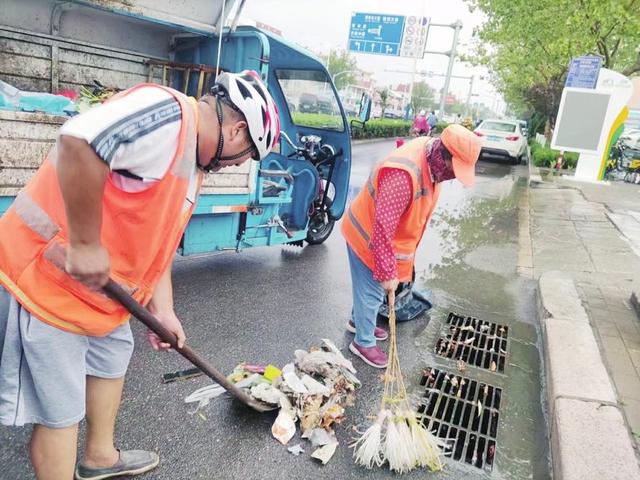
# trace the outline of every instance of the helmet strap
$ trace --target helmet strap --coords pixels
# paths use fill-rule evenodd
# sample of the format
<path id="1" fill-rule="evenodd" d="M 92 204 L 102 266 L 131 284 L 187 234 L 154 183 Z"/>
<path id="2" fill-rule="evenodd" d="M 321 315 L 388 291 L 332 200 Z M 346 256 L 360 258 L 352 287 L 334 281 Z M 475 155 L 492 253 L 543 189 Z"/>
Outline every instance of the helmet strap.
<path id="1" fill-rule="evenodd" d="M 218 145 L 215 155 L 206 166 L 201 167 L 205 172 L 209 172 L 213 169 L 219 166 L 221 161 L 228 161 L 235 160 L 244 156 L 253 150 L 252 146 L 248 147 L 244 150 L 232 156 L 222 156 L 222 152 L 224 147 L 224 139 L 222 125 L 223 125 L 224 117 L 222 103 L 220 99 L 220 95 L 224 95 L 224 91 L 219 89 L 212 89 L 212 93 L 216 98 L 216 110 L 219 127 Z"/>

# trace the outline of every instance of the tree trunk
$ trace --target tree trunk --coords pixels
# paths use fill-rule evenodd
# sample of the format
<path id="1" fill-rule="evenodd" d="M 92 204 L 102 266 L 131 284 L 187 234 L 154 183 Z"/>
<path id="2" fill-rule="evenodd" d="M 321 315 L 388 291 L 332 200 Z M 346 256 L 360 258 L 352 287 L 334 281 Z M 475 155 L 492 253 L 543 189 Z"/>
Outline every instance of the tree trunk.
<path id="1" fill-rule="evenodd" d="M 544 135 L 548 143 L 550 144 L 552 136 L 551 129 L 551 123 L 550 118 L 548 115 L 545 122 L 544 133 Z"/>

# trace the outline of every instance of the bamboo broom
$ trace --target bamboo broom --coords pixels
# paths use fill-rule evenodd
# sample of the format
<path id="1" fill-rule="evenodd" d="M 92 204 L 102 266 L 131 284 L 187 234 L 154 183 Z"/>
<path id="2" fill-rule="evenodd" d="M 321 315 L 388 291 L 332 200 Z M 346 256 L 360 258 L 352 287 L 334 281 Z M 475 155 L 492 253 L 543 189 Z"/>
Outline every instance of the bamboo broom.
<path id="1" fill-rule="evenodd" d="M 386 462 L 391 470 L 401 474 L 417 467 L 427 467 L 433 471 L 439 471 L 443 467 L 441 459 L 444 443 L 440 441 L 425 428 L 408 397 L 402 375 L 397 347 L 395 304 L 395 294 L 389 293 L 389 346 L 388 363 L 384 378 L 384 391 L 379 412 L 374 423 L 352 444 L 355 462 L 367 468 L 381 466 Z"/>

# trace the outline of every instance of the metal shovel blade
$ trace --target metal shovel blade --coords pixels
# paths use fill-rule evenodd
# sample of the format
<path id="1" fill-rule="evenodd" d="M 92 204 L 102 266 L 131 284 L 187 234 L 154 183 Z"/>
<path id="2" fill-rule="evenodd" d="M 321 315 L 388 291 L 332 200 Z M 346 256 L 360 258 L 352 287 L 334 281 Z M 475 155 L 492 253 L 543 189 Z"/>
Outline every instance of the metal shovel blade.
<path id="1" fill-rule="evenodd" d="M 265 412 L 274 410 L 278 407 L 253 398 L 231 382 L 198 353 L 185 344 L 182 348 L 178 347 L 176 336 L 168 330 L 144 307 L 135 300 L 121 287 L 110 278 L 103 289 L 108 295 L 121 304 L 136 318 L 142 322 L 164 342 L 169 343 L 171 347 L 222 387 L 239 400 L 259 412 Z"/>

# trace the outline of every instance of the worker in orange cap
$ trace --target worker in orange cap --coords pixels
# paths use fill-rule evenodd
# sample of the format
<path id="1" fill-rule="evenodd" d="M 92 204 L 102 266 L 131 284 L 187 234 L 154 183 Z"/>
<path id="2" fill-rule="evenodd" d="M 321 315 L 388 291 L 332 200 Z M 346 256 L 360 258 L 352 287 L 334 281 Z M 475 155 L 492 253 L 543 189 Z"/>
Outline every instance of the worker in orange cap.
<path id="1" fill-rule="evenodd" d="M 342 231 L 347 243 L 352 278 L 353 304 L 352 316 L 346 328 L 356 336 L 349 348 L 351 352 L 373 367 L 386 368 L 388 355 L 376 345 L 376 340 L 385 340 L 388 335 L 385 330 L 376 326 L 377 314 L 385 295 L 396 291 L 399 282 L 411 282 L 416 250 L 436 206 L 441 183 L 456 178 L 466 187 L 472 186 L 475 179 L 475 167 L 481 147 L 479 138 L 461 125 L 449 125 L 439 138 L 419 137 L 401 146 L 376 166 L 365 185 L 350 206 L 342 224 Z"/>

